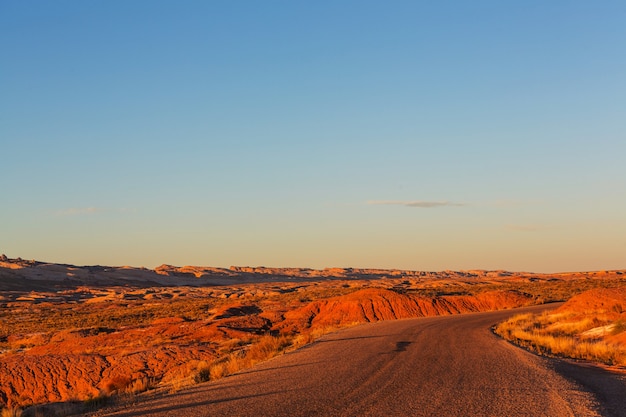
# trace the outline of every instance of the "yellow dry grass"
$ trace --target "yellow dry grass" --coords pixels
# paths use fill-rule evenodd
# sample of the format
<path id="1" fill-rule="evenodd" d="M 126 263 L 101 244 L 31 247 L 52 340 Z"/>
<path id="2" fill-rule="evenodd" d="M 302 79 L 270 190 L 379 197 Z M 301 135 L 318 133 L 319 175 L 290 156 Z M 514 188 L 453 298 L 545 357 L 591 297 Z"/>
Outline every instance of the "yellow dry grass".
<path id="1" fill-rule="evenodd" d="M 21 408 L 17 407 L 9 407 L 7 408 L 3 408 L 0 413 L 0 417 L 20 417 L 22 416 L 22 412 Z"/>
<path id="2" fill-rule="evenodd" d="M 591 361 L 612 365 L 626 366 L 626 346 L 606 341 L 602 334 L 595 337 L 585 337 L 586 331 L 613 324 L 600 314 L 582 318 L 575 314 L 554 313 L 556 314 L 543 313 L 538 315 L 527 314 L 517 315 L 504 322 L 497 325 L 494 329 L 495 333 L 516 344 L 541 355 L 551 355 Z"/>
<path id="3" fill-rule="evenodd" d="M 325 334 L 338 330 L 338 327 L 323 327 L 314 329 L 308 332 L 294 335 L 265 335 L 258 338 L 242 349 L 237 350 L 211 363 L 204 361 L 197 362 L 191 379 L 186 377 L 173 382 L 173 390 L 177 390 L 194 382 L 197 383 L 220 379 L 251 367 L 258 363 L 265 361 L 286 352 L 294 350 L 311 343 Z"/>
<path id="4" fill-rule="evenodd" d="M 264 335 L 255 340 L 254 342 L 242 349 L 233 352 L 211 363 L 204 361 L 199 362 L 196 366 L 195 373 L 193 376 L 193 382 L 203 382 L 211 380 L 216 380 L 251 367 L 257 363 L 269 359 L 282 353 L 288 348 L 293 346 L 296 338 L 283 335 L 274 336 L 270 335 Z M 176 382 L 180 385 L 180 380 Z"/>

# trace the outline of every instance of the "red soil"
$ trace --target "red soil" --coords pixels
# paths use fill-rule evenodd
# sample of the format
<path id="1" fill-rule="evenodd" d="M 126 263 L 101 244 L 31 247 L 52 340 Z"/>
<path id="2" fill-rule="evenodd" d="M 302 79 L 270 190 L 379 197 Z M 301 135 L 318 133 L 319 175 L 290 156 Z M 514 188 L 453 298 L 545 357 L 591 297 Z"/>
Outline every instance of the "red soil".
<path id="1" fill-rule="evenodd" d="M 598 322 L 598 326 L 612 324 L 612 328 L 608 333 L 597 336 L 607 342 L 622 346 L 626 346 L 626 287 L 620 287 L 616 288 L 600 288 L 586 291 L 578 295 L 573 297 L 556 311 L 569 314 L 582 319 L 586 317 L 594 317 Z"/>
<path id="2" fill-rule="evenodd" d="M 605 314 L 616 317 L 626 314 L 626 286 L 619 288 L 599 288 L 586 291 L 583 293 L 573 297 L 557 310 L 561 312 L 588 313 L 598 313 Z"/>
<path id="3" fill-rule="evenodd" d="M 515 307 L 529 304 L 529 299 L 516 292 L 493 292 L 470 296 L 445 296 L 431 299 L 382 289 L 365 289 L 343 296 L 311 302 L 304 306 L 282 314 L 276 311 L 263 311 L 256 305 L 231 304 L 220 309 L 212 319 L 188 322 L 178 317 L 155 320 L 151 325 L 117 330 L 101 328 L 62 330 L 53 335 L 43 334 L 34 335 L 18 342 L 35 346 L 23 352 L 5 356 L 0 364 L 0 401 L 7 405 L 31 403 L 40 403 L 83 399 L 126 388 L 135 381 L 146 378 L 163 383 L 170 382 L 188 375 L 198 361 L 211 361 L 218 357 L 221 344 L 228 341 L 266 333 L 271 330 L 292 333 L 305 333 L 316 328 L 382 320 L 452 314 Z"/>
<path id="4" fill-rule="evenodd" d="M 519 293 L 511 291 L 496 291 L 479 294 L 475 296 L 445 296 L 430 298 L 414 295 L 401 294 L 393 291 L 380 289 L 364 289 L 347 295 L 313 302 L 301 308 L 286 313 L 284 326 L 299 329 L 310 327 L 338 326 L 348 324 L 408 318 L 455 314 L 470 312 L 486 311 L 524 306 L 531 302 L 530 298 Z"/>

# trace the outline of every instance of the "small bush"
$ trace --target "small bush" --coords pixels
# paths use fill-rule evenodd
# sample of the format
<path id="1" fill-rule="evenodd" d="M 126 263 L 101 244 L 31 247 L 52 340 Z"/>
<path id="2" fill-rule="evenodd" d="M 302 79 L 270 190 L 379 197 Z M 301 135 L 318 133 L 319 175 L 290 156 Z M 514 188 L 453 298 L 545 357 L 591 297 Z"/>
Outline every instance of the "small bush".
<path id="1" fill-rule="evenodd" d="M 111 394 L 117 392 L 117 393 L 125 391 L 131 384 L 131 379 L 126 376 L 115 376 L 106 381 L 103 385 L 103 389 L 106 394 Z"/>
<path id="2" fill-rule="evenodd" d="M 239 367 L 235 367 L 233 362 L 231 366 L 232 372 L 228 373 L 228 363 L 231 361 L 225 362 L 217 363 L 210 368 L 209 373 L 209 380 L 215 380 L 220 379 L 226 376 L 239 370 Z"/>
<path id="3" fill-rule="evenodd" d="M 155 386 L 155 384 L 153 380 L 147 377 L 143 377 L 135 380 L 130 383 L 124 390 L 127 394 L 135 394 L 147 391 Z"/>
<path id="4" fill-rule="evenodd" d="M 285 348 L 289 346 L 290 342 L 287 336 L 282 335 L 277 337 L 271 336 L 262 336 L 259 341 L 251 345 L 245 356 L 246 359 L 252 364 L 268 359 L 282 352 Z"/>
<path id="5" fill-rule="evenodd" d="M 193 375 L 194 382 L 199 383 L 206 382 L 210 380 L 210 371 L 211 367 L 204 361 L 202 361 L 198 366 L 196 369 L 194 376 Z"/>
<path id="6" fill-rule="evenodd" d="M 615 322 L 611 332 L 612 335 L 616 335 L 626 331 L 626 321 L 620 319 Z"/>

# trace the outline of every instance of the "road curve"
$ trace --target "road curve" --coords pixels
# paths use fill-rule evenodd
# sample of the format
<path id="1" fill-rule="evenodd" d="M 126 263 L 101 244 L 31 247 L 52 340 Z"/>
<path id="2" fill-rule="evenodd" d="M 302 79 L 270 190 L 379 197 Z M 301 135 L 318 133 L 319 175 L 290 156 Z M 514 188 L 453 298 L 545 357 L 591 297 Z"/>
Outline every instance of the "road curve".
<path id="1" fill-rule="evenodd" d="M 354 327 L 324 337 L 312 345 L 274 359 L 236 375 L 116 410 L 101 410 L 97 415 L 123 417 L 146 416 L 385 416 L 617 416 L 626 415 L 623 404 L 626 393 L 626 384 L 621 377 L 602 374 L 594 385 L 586 386 L 585 369 L 532 355 L 498 338 L 491 333 L 490 326 L 519 311 L 538 311 L 546 307 L 532 307 L 527 309 L 381 322 Z"/>

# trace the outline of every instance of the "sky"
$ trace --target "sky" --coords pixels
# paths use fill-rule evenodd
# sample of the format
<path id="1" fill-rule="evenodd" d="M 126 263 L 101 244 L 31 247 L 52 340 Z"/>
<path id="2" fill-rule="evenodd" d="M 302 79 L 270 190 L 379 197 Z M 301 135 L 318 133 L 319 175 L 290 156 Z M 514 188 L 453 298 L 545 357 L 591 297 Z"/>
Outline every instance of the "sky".
<path id="1" fill-rule="evenodd" d="M 0 252 L 12 257 L 81 265 L 127 265 L 152 267 L 165 263 L 176 265 L 393 268 L 419 270 L 507 269 L 517 271 L 553 272 L 626 268 L 626 2 L 620 1 L 315 1 L 58 1 L 0 1 Z"/>

